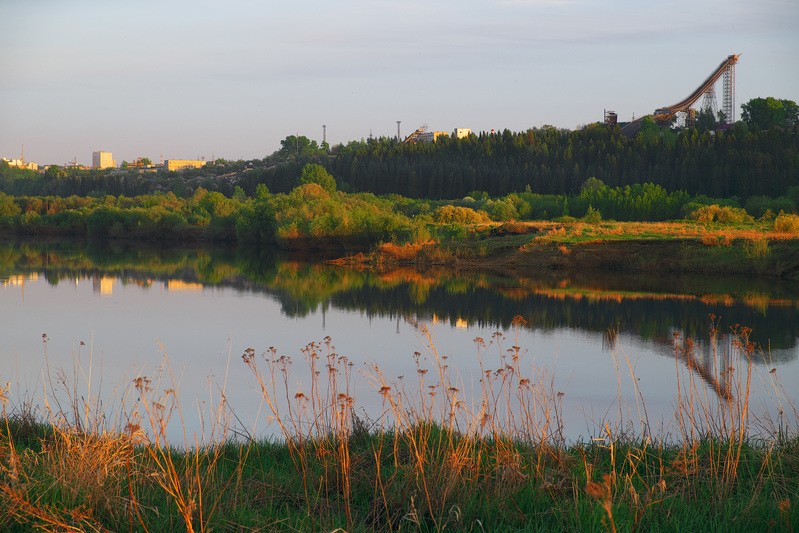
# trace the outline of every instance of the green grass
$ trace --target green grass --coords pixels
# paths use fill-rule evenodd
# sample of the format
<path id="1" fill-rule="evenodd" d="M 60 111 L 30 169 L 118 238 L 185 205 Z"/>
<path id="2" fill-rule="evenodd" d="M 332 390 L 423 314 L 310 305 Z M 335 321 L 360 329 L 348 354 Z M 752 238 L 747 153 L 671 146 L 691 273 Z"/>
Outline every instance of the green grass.
<path id="1" fill-rule="evenodd" d="M 333 530 L 340 528 L 350 531 L 499 531 L 610 530 L 673 531 L 788 530 L 799 522 L 798 439 L 766 444 L 743 443 L 735 480 L 725 485 L 711 468 L 719 454 L 739 444 L 711 437 L 691 447 L 679 445 L 659 447 L 643 442 L 573 445 L 562 449 L 489 438 L 472 439 L 437 426 L 417 427 L 414 435 L 372 432 L 348 438 L 351 493 L 347 500 L 335 450 L 340 444 L 335 439 L 307 442 L 307 472 L 299 471 L 288 445 L 268 442 L 232 443 L 201 449 L 198 453 L 169 451 L 183 491 L 195 500 L 189 520 L 194 531 Z M 123 462 L 94 479 L 101 485 L 73 491 L 66 484 L 73 480 L 52 466 L 64 462 L 86 475 L 84 462 L 73 463 L 81 437 L 72 435 L 72 450 L 57 449 L 46 452 L 15 446 L 20 461 L 16 476 L 9 467 L 9 433 L 2 432 L 3 465 L 0 527 L 5 531 L 28 531 L 34 527 L 57 532 L 72 527 L 90 531 L 127 530 L 142 531 L 187 530 L 186 521 L 176 500 L 161 484 L 165 472 L 154 464 L 146 447 L 127 447 Z M 416 461 L 420 449 L 424 449 L 422 467 Z M 118 442 L 121 437 L 107 436 L 106 440 Z M 461 449 L 469 453 L 452 456 Z M 311 483 L 304 488 L 303 476 Z"/>

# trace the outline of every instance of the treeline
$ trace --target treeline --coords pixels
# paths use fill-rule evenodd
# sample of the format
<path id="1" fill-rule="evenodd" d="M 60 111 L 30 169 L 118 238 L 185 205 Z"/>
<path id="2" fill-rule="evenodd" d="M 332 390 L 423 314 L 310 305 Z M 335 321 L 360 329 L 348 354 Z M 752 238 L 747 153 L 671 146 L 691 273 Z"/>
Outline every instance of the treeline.
<path id="1" fill-rule="evenodd" d="M 720 200 L 702 195 L 693 196 L 684 191 L 669 192 L 661 186 L 651 183 L 612 187 L 595 178 L 586 179 L 576 195 L 541 194 L 527 191 L 494 197 L 485 192 L 476 192 L 457 200 L 421 200 L 398 195 L 377 196 L 371 193 L 346 193 L 339 190 L 335 179 L 320 164 L 306 164 L 294 182 L 299 184 L 286 193 L 273 193 L 263 184 L 257 185 L 253 196 L 237 185 L 230 196 L 198 187 L 189 198 L 181 198 L 172 192 L 133 196 L 11 196 L 0 192 L 0 230 L 24 234 L 87 235 L 93 237 L 160 239 L 192 238 L 247 242 L 274 242 L 315 248 L 359 245 L 365 247 L 380 241 L 409 242 L 462 239 L 468 235 L 470 226 L 483 223 L 529 220 L 568 220 L 578 218 L 594 224 L 606 218 L 621 221 L 658 221 L 690 218 L 702 222 L 753 223 L 756 217 L 782 231 L 799 232 L 799 216 L 793 214 L 799 206 L 799 187 L 790 188 L 787 195 L 775 199 L 762 196 L 750 198 L 743 208 L 731 200 Z"/>
<path id="2" fill-rule="evenodd" d="M 236 176 L 254 172 L 263 177 L 267 163 L 264 159 L 251 162 L 216 160 L 201 168 L 167 172 L 162 170 L 137 168 L 96 170 L 77 167 L 52 165 L 42 172 L 8 166 L 4 161 L 0 161 L 0 192 L 15 196 L 92 196 L 119 195 L 132 196 L 172 192 L 179 197 L 188 198 L 199 188 L 219 192 L 231 196 L 235 187 Z"/>
<path id="3" fill-rule="evenodd" d="M 482 133 L 461 139 L 441 137 L 434 143 L 404 143 L 388 138 L 362 140 L 332 147 L 320 146 L 303 136 L 285 138 L 281 149 L 261 160 L 210 163 L 203 168 L 178 172 L 100 171 L 52 167 L 43 173 L 10 168 L 0 161 L 0 191 L 10 195 L 63 196 L 139 195 L 172 192 L 178 197 L 189 198 L 199 187 L 231 197 L 238 186 L 251 196 L 259 184 L 265 184 L 272 192 L 287 193 L 296 187 L 301 170 L 306 163 L 319 163 L 335 176 L 340 189 L 349 192 L 368 192 L 379 195 L 396 194 L 411 198 L 450 199 L 486 194 L 494 198 L 521 192 L 571 196 L 579 194 L 583 183 L 593 176 L 613 189 L 649 183 L 671 191 L 736 200 L 742 205 L 753 197 L 783 197 L 790 187 L 799 186 L 799 126 L 795 123 L 761 129 L 741 121 L 725 132 L 692 128 L 677 129 L 661 128 L 646 118 L 640 132 L 631 139 L 599 123 L 572 131 L 546 127 L 519 132 Z"/>
<path id="4" fill-rule="evenodd" d="M 780 196 L 791 186 L 799 185 L 799 136 L 795 127 L 791 132 L 777 126 L 766 130 L 751 130 L 742 122 L 727 131 L 699 133 L 698 129 L 673 130 L 661 129 L 649 120 L 633 139 L 600 124 L 573 131 L 544 128 L 515 133 L 506 130 L 497 134 L 484 133 L 463 139 L 441 138 L 435 143 L 403 144 L 390 139 L 378 139 L 352 143 L 339 147 L 334 158 L 324 163 L 344 187 L 381 194 L 394 193 L 410 197 L 436 199 L 462 197 L 473 191 L 484 191 L 494 197 L 527 190 L 538 193 L 575 195 L 587 178 L 596 177 L 613 188 L 650 182 L 671 191 L 683 190 L 693 195 L 746 199 L 753 195 Z M 275 181 L 282 177 L 274 174 Z"/>
<path id="5" fill-rule="evenodd" d="M 658 127 L 651 119 L 645 119 L 641 131 L 631 139 L 601 124 L 594 124 L 574 131 L 545 127 L 519 132 L 482 133 L 461 139 L 441 137 L 434 143 L 402 143 L 390 138 L 367 139 L 333 147 L 332 152 L 301 150 L 297 158 L 285 157 L 282 149 L 271 157 L 283 154 L 284 163 L 244 177 L 237 183 L 250 192 L 261 181 L 276 191 L 290 190 L 295 184 L 301 162 L 314 161 L 325 166 L 336 178 L 342 189 L 429 199 L 459 198 L 480 191 L 494 197 L 525 191 L 542 194 L 575 195 L 587 179 L 594 177 L 612 187 L 651 183 L 672 191 L 683 190 L 690 194 L 737 199 L 742 202 L 753 196 L 780 197 L 790 187 L 799 185 L 799 128 L 778 126 L 761 130 L 740 122 L 727 131 L 702 130 L 695 128 L 676 130 Z"/>
<path id="6" fill-rule="evenodd" d="M 287 193 L 272 194 L 263 184 L 257 187 L 254 195 L 248 197 L 241 188 L 235 188 L 230 198 L 219 192 L 197 188 L 189 198 L 180 198 L 172 192 L 133 196 L 11 196 L 0 192 L 0 230 L 20 234 L 76 235 L 103 238 L 154 239 L 206 239 L 228 241 L 278 243 L 296 243 L 305 240 L 314 246 L 362 244 L 366 246 L 380 240 L 413 239 L 415 223 L 406 215 L 395 210 L 393 202 L 368 193 L 348 194 L 335 190 L 335 180 L 320 166 L 308 164 L 302 175 L 303 183 Z"/>

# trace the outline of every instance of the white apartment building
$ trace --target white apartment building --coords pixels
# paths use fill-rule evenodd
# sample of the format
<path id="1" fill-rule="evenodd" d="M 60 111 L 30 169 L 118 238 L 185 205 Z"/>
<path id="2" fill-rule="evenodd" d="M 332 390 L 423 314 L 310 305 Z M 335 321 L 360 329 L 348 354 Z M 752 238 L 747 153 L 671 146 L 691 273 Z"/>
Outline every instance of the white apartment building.
<path id="1" fill-rule="evenodd" d="M 96 169 L 100 169 L 111 168 L 116 167 L 116 163 L 113 159 L 112 153 L 104 151 L 96 151 L 92 153 L 92 168 Z"/>

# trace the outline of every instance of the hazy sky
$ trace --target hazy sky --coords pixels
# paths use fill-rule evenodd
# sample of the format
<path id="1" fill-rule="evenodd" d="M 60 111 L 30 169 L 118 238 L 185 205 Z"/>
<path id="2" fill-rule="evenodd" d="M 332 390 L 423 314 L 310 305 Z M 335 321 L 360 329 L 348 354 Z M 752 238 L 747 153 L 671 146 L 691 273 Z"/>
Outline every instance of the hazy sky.
<path id="1" fill-rule="evenodd" d="M 662 0 L 657 2 L 580 0 L 356 0 L 283 2 L 255 0 L 0 0 L 0 157 L 18 157 L 24 143 L 26 159 L 40 163 L 91 162 L 92 150 L 112 151 L 116 160 L 207 157 L 258 159 L 278 149 L 280 140 L 296 132 L 321 142 L 324 123 L 330 144 L 380 135 L 395 135 L 398 119 L 404 136 L 423 123 L 437 131 L 465 127 L 477 131 L 506 128 L 516 131 L 546 124 L 570 128 L 602 119 L 604 109 L 615 109 L 622 121 L 674 103 L 689 95 L 728 54 L 743 53 L 736 70 L 738 118 L 741 103 L 755 97 L 771 96 L 799 101 L 799 2 L 795 0 Z"/>

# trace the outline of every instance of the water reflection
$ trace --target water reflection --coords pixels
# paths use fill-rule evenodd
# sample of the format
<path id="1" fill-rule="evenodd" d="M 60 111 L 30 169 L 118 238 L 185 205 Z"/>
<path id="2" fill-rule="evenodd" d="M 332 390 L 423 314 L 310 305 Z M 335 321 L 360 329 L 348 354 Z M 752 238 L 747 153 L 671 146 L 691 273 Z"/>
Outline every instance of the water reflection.
<path id="1" fill-rule="evenodd" d="M 142 247 L 126 243 L 86 243 L 59 241 L 48 243 L 7 243 L 0 245 L 0 280 L 5 284 L 23 285 L 27 275 L 36 280 L 41 275 L 52 285 L 90 277 L 96 293 L 111 296 L 116 282 L 147 287 L 159 282 L 168 291 L 197 291 L 205 287 L 230 287 L 240 291 L 267 293 L 278 300 L 286 317 L 301 317 L 330 308 L 362 312 L 366 317 L 411 318 L 434 322 L 443 321 L 454 327 L 508 328 L 515 316 L 524 316 L 528 328 L 547 331 L 566 327 L 605 334 L 609 331 L 629 333 L 670 347 L 674 330 L 689 338 L 705 338 L 711 330 L 709 315 L 718 317 L 718 326 L 723 332 L 738 323 L 753 329 L 751 340 L 770 350 L 770 357 L 776 361 L 795 359 L 799 327 L 799 283 L 781 280 L 692 276 L 587 274 L 566 276 L 545 272 L 535 277 L 509 277 L 477 272 L 457 272 L 440 268 L 420 272 L 407 267 L 379 273 L 325 265 L 317 261 L 281 255 L 277 250 L 197 246 L 185 248 Z"/>

